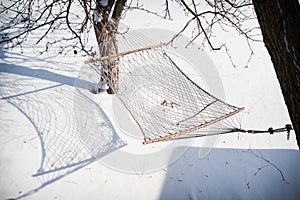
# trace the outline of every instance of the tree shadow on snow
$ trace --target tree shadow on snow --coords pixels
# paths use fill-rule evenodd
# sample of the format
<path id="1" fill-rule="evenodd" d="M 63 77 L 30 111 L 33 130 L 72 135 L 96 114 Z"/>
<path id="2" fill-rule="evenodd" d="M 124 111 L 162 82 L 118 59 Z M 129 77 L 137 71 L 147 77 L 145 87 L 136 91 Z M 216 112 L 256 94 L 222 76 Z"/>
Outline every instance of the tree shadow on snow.
<path id="1" fill-rule="evenodd" d="M 0 72 L 2 72 L 20 75 L 22 76 L 36 78 L 49 81 L 56 83 L 62 84 L 74 87 L 76 87 L 84 89 L 91 90 L 94 88 L 95 84 L 88 81 L 77 78 L 72 77 L 63 75 L 57 73 L 42 69 L 33 69 L 28 67 L 16 65 L 14 64 L 1 63 L 0 70 Z M 74 84 L 76 81 L 76 85 Z"/>
<path id="2" fill-rule="evenodd" d="M 169 166 L 161 193 L 160 199 L 298 199 L 300 192 L 300 173 L 299 169 L 300 163 L 300 154 L 298 150 L 278 149 L 228 149 L 216 148 L 211 151 L 208 155 L 204 156 L 203 152 L 207 152 L 211 149 L 190 147 L 183 156 L 172 165 Z M 173 151 L 172 157 L 176 157 L 185 147 L 179 147 Z"/>

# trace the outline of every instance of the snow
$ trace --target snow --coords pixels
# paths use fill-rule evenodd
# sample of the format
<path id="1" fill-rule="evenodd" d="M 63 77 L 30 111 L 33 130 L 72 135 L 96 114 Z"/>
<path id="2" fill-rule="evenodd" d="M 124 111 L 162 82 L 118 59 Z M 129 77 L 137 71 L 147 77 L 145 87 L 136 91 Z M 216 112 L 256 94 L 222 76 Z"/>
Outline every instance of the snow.
<path id="1" fill-rule="evenodd" d="M 101 7 L 102 6 L 107 6 L 108 4 L 108 0 L 100 0 Z"/>
<path id="2" fill-rule="evenodd" d="M 296 143 L 295 135 L 292 130 L 290 140 L 286 140 L 286 134 L 262 135 L 229 134 L 215 137 L 164 142 L 148 145 L 142 145 L 142 135 L 130 116 L 116 97 L 105 94 L 94 95 L 90 92 L 98 82 L 99 78 L 87 65 L 82 63 L 88 58 L 68 51 L 67 55 L 57 54 L 59 47 L 53 47 L 46 53 L 41 55 L 33 51 L 30 42 L 23 46 L 23 53 L 17 48 L 12 51 L 4 51 L 2 45 L 0 52 L 0 117 L 0 199 L 7 199 L 298 199 L 300 182 L 300 156 Z M 200 84 L 215 95 L 234 105 L 247 107 L 245 111 L 238 116 L 244 129 L 262 129 L 282 127 L 290 121 L 270 59 L 263 44 L 254 44 L 255 54 L 248 68 L 241 67 L 233 68 L 224 53 L 205 52 L 196 45 L 186 49 L 180 47 L 167 49 L 171 54 L 183 60 L 184 65 L 192 65 L 189 70 L 194 70 L 193 77 Z M 125 24 L 154 39 L 165 41 L 168 36 L 178 29 L 175 22 L 166 23 L 148 15 L 139 13 L 139 18 L 133 13 L 127 13 Z M 232 51 L 239 63 L 243 63 L 248 54 L 242 50 L 246 48 L 234 34 L 231 39 Z M 185 41 L 184 37 L 177 42 Z M 95 38 L 90 37 L 92 43 Z M 178 19 L 183 18 L 178 14 Z"/>

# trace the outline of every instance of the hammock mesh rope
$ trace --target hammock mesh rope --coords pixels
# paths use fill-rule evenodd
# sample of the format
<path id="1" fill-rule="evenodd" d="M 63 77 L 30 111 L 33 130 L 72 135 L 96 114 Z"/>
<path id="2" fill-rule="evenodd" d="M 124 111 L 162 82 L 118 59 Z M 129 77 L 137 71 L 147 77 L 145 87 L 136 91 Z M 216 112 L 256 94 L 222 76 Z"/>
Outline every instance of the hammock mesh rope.
<path id="1" fill-rule="evenodd" d="M 126 55 L 118 56 L 118 68 L 119 72 L 117 85 L 114 88 L 114 92 L 130 113 L 144 134 L 144 144 L 175 138 L 211 125 L 220 126 L 220 121 L 224 121 L 221 126 L 224 129 L 225 119 L 243 110 L 243 108 L 236 107 L 224 102 L 213 96 L 201 88 L 188 77 L 182 71 L 162 47 L 157 47 L 135 52 Z M 124 51 L 137 48 L 138 46 L 131 43 L 123 48 L 124 42 L 118 44 L 118 49 Z M 140 42 L 145 46 L 149 40 L 144 38 L 139 41 L 137 36 L 133 36 L 136 44 Z M 100 60 L 100 65 L 107 64 L 107 60 L 104 62 Z M 131 42 L 133 40 L 128 37 L 133 35 L 131 33 L 126 39 Z M 93 67 L 99 70 L 99 66 L 95 67 L 99 61 Z M 107 80 L 107 77 L 102 78 Z"/>

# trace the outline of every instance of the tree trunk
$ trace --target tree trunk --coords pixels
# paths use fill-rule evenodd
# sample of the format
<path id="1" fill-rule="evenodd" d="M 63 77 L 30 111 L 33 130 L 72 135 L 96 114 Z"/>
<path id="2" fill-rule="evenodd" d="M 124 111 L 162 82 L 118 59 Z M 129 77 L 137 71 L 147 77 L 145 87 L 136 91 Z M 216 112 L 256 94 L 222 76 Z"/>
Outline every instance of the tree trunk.
<path id="1" fill-rule="evenodd" d="M 255 10 L 262 33 L 265 45 L 271 57 L 281 88 L 296 135 L 298 145 L 300 148 L 300 8 L 298 0 L 253 0 Z"/>
<path id="2" fill-rule="evenodd" d="M 118 27 L 122 12 L 126 3 L 126 0 L 116 0 L 118 1 L 110 0 L 108 1 L 107 5 L 101 5 L 101 1 L 98 0 L 97 3 L 96 10 L 100 19 L 96 21 L 94 27 L 100 54 L 101 57 L 111 55 L 109 54 L 114 54 L 118 53 L 118 50 L 115 37 Z M 109 94 L 113 94 L 117 91 L 118 87 L 118 78 L 119 74 L 118 63 L 118 58 L 112 58 L 101 62 L 102 68 L 101 81 L 105 80 L 109 87 L 107 91 Z M 111 10 L 114 6 L 113 15 L 110 17 Z"/>

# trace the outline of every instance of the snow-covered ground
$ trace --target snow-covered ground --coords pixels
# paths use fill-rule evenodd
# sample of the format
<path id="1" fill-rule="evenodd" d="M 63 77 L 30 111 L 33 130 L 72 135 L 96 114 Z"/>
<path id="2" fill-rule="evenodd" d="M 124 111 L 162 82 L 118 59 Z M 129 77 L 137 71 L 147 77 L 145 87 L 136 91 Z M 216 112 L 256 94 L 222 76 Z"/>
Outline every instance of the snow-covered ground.
<path id="1" fill-rule="evenodd" d="M 83 63 L 87 58 L 69 51 L 66 55 L 58 54 L 58 48 L 54 47 L 47 53 L 42 55 L 32 48 L 30 41 L 23 46 L 23 53 L 17 48 L 12 51 L 5 51 L 1 45 L 0 54 L 0 118 L 0 199 L 7 199 L 298 199 L 300 183 L 300 154 L 296 145 L 295 135 L 292 130 L 290 140 L 286 140 L 286 134 L 261 135 L 228 134 L 222 136 L 165 142 L 142 146 L 142 138 L 129 116 L 116 97 L 105 94 L 94 95 L 90 91 L 98 81 L 98 77 L 91 68 Z M 236 68 L 232 66 L 224 52 L 204 52 L 192 46 L 188 49 L 177 50 L 170 47 L 169 51 L 184 58 L 199 70 L 199 74 L 194 74 L 195 79 L 199 78 L 206 88 L 215 95 L 234 105 L 247 108 L 239 117 L 242 127 L 246 129 L 262 129 L 282 127 L 290 121 L 270 59 L 263 44 L 254 44 L 255 54 L 248 68 L 244 67 L 248 53 L 238 39 L 231 39 L 233 57 L 238 63 Z M 180 24 L 180 15 L 174 17 L 179 19 L 167 23 L 145 13 L 127 13 L 125 24 L 155 40 L 165 42 L 169 34 L 180 29 L 176 24 Z M 196 66 L 200 59 L 206 66 Z M 38 32 L 31 37 L 38 37 Z M 96 39 L 91 37 L 91 43 Z"/>

